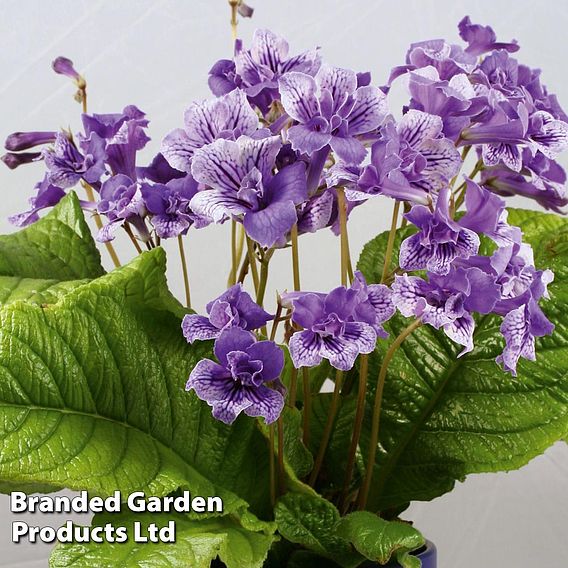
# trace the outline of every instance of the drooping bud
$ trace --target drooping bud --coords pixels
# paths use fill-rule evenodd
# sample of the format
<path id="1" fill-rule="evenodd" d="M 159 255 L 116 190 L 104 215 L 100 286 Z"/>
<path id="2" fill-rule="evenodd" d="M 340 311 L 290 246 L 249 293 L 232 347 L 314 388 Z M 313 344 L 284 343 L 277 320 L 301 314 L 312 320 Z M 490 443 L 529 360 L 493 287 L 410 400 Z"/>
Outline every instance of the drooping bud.
<path id="1" fill-rule="evenodd" d="M 55 72 L 62 75 L 66 76 L 74 80 L 77 85 L 78 89 L 84 89 L 86 85 L 85 79 L 77 72 L 73 66 L 73 62 L 69 59 L 62 56 L 55 59 L 52 63 L 52 67 Z"/>
<path id="2" fill-rule="evenodd" d="M 7 150 L 14 152 L 28 149 L 39 145 L 51 143 L 55 140 L 56 132 L 50 131 L 45 131 L 41 132 L 14 132 L 7 137 L 4 145 Z"/>
<path id="3" fill-rule="evenodd" d="M 254 8 L 251 7 L 241 1 L 238 5 L 238 13 L 243 17 L 247 18 L 251 18 L 254 12 Z"/>
<path id="4" fill-rule="evenodd" d="M 41 156 L 41 152 L 17 153 L 13 153 L 9 152 L 0 157 L 0 160 L 10 169 L 15 169 L 21 165 L 32 162 L 38 160 Z"/>

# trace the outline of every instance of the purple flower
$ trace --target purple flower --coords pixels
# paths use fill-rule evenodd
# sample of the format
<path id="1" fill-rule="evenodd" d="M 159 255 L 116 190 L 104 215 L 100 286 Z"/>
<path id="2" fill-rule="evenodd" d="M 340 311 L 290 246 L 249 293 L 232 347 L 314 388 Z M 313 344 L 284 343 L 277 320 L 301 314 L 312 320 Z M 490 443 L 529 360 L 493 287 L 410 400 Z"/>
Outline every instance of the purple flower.
<path id="1" fill-rule="evenodd" d="M 460 356 L 473 349 L 473 333 L 475 325 L 471 312 L 475 311 L 484 314 L 490 313 L 500 298 L 500 288 L 493 276 L 476 267 L 466 268 L 460 267 L 443 276 L 430 275 L 428 282 L 419 277 L 404 275 L 395 277 L 395 281 L 392 286 L 394 304 L 404 316 L 420 318 L 422 322 L 437 329 L 441 328 L 450 339 L 465 347 Z"/>
<path id="2" fill-rule="evenodd" d="M 133 224 L 141 235 L 147 235 L 147 230 L 142 219 L 145 209 L 141 193 L 137 183 L 124 174 L 119 174 L 110 178 L 103 183 L 100 192 L 100 199 L 97 205 L 98 211 L 110 221 L 100 230 L 96 239 L 101 242 L 106 242 L 114 239 L 114 232 L 127 221 Z"/>
<path id="3" fill-rule="evenodd" d="M 520 195 L 534 199 L 545 208 L 560 212 L 568 203 L 568 199 L 566 195 L 566 173 L 560 165 L 540 152 L 533 156 L 529 148 L 524 148 L 522 156 L 523 168 L 521 172 L 517 173 L 500 164 L 483 170 L 481 176 L 481 182 L 484 187 L 494 192 L 504 196 Z"/>
<path id="4" fill-rule="evenodd" d="M 335 368 L 342 370 L 351 369 L 359 353 L 369 353 L 374 350 L 377 338 L 377 334 L 374 327 L 378 319 L 372 325 L 366 321 L 359 321 L 354 318 L 360 316 L 356 311 L 361 303 L 361 290 L 338 287 L 328 294 L 302 293 L 291 296 L 293 311 L 292 320 L 304 329 L 293 334 L 288 345 L 293 363 L 296 368 L 304 366 L 311 367 L 319 364 L 323 358 L 328 359 Z M 363 317 L 368 320 L 368 311 Z"/>
<path id="5" fill-rule="evenodd" d="M 203 340 L 214 339 L 227 329 L 234 327 L 238 327 L 251 332 L 262 327 L 274 318 L 254 302 L 248 293 L 244 291 L 240 283 L 230 288 L 214 300 L 206 305 L 207 317 L 195 314 L 185 315 L 182 324 L 183 333 L 188 342 L 192 343 L 196 340 Z"/>
<path id="6" fill-rule="evenodd" d="M 509 52 L 515 52 L 520 48 L 515 40 L 510 43 L 503 43 L 497 42 L 496 34 L 490 26 L 484 26 L 476 24 L 472 24 L 469 16 L 465 16 L 459 23 L 458 26 L 460 37 L 469 44 L 465 51 L 473 55 L 481 55 L 490 51 L 497 50 L 505 50 Z"/>
<path id="7" fill-rule="evenodd" d="M 451 219 L 449 211 L 449 190 L 446 188 L 440 192 L 436 205 L 435 211 L 431 212 L 427 207 L 418 205 L 413 207 L 410 212 L 406 214 L 406 218 L 420 229 L 419 232 L 404 240 L 401 246 L 399 258 L 400 267 L 406 270 L 414 270 L 427 269 L 435 274 L 445 275 L 449 272 L 452 261 L 457 258 L 467 258 L 477 253 L 480 242 L 478 235 L 470 229 L 465 228 L 458 223 Z"/>
<path id="8" fill-rule="evenodd" d="M 298 219 L 297 224 L 299 233 L 313 233 L 329 225 L 332 216 L 334 205 L 334 198 L 333 191 L 326 190 L 321 193 L 316 194 L 303 203 L 298 206 L 297 211 L 297 215 Z"/>
<path id="9" fill-rule="evenodd" d="M 48 144 L 54 142 L 57 134 L 57 132 L 51 131 L 43 132 L 14 132 L 7 137 L 5 141 L 5 149 L 13 152 L 17 152 L 35 147 L 39 145 Z"/>
<path id="10" fill-rule="evenodd" d="M 247 50 L 243 49 L 241 43 L 237 41 L 235 59 L 235 72 L 238 77 L 237 83 L 246 93 L 250 100 L 260 108 L 265 114 L 272 101 L 278 99 L 278 80 L 290 72 L 300 72 L 312 76 L 318 71 L 321 61 L 317 50 L 307 51 L 295 56 L 289 57 L 289 45 L 285 39 L 266 29 L 259 29 L 254 32 L 251 49 Z M 226 65 L 222 67 L 224 74 L 231 70 Z"/>
<path id="11" fill-rule="evenodd" d="M 52 63 L 52 68 L 55 72 L 55 73 L 63 75 L 69 78 L 74 80 L 79 88 L 85 88 L 85 82 L 82 76 L 74 69 L 73 62 L 69 59 L 62 56 L 58 56 Z"/>
<path id="12" fill-rule="evenodd" d="M 288 130 L 288 137 L 294 149 L 309 155 L 329 145 L 340 159 L 348 163 L 360 163 L 367 154 L 363 145 L 356 137 L 376 130 L 386 116 L 386 102 L 384 93 L 375 87 L 367 86 L 357 87 L 357 75 L 352 71 L 323 65 L 314 78 L 306 73 L 294 72 L 287 73 L 278 82 L 284 110 L 299 123 Z"/>
<path id="13" fill-rule="evenodd" d="M 246 96 L 243 91 L 236 89 L 219 98 L 194 103 L 185 111 L 184 120 L 184 129 L 176 129 L 169 133 L 162 141 L 161 152 L 171 166 L 179 171 L 191 172 L 191 162 L 195 151 L 219 138 L 235 139 L 242 135 L 251 135 L 257 130 L 259 121 L 257 115 L 248 102 Z"/>
<path id="14" fill-rule="evenodd" d="M 0 158 L 9 169 L 15 169 L 21 165 L 34 162 L 42 159 L 42 154 L 39 152 L 25 152 L 15 153 L 9 152 L 0 157 Z"/>
<path id="15" fill-rule="evenodd" d="M 13 224 L 19 227 L 24 227 L 35 222 L 39 219 L 38 213 L 43 209 L 55 206 L 65 196 L 65 192 L 60 188 L 53 185 L 49 182 L 47 173 L 43 180 L 34 187 L 37 191 L 35 196 L 28 199 L 32 209 L 25 212 L 9 217 L 9 221 Z"/>
<path id="16" fill-rule="evenodd" d="M 146 144 L 150 140 L 144 131 L 148 124 L 143 112 L 134 105 L 125 106 L 123 113 L 82 115 L 82 119 L 86 136 L 81 142 L 81 147 L 88 145 L 95 135 L 103 139 L 106 144 L 107 162 L 113 174 L 121 173 L 135 180 L 136 176 L 135 165 L 137 151 L 141 150 Z"/>
<path id="17" fill-rule="evenodd" d="M 192 173 L 196 180 L 212 188 L 201 191 L 191 200 L 191 208 L 197 213 L 216 222 L 222 222 L 230 216 L 241 218 L 247 234 L 263 246 L 270 247 L 282 239 L 297 221 L 296 206 L 307 199 L 306 175 L 304 162 L 297 162 L 285 167 L 273 176 L 272 170 L 282 143 L 279 137 L 256 139 L 243 136 L 236 141 L 218 140 L 202 148 L 195 153 L 192 164 Z"/>
<path id="18" fill-rule="evenodd" d="M 138 179 L 145 179 L 157 183 L 165 184 L 173 179 L 176 179 L 185 177 L 186 173 L 171 167 L 162 154 L 158 153 L 147 167 L 137 167 L 136 171 Z"/>
<path id="19" fill-rule="evenodd" d="M 500 246 L 509 246 L 515 243 L 521 243 L 522 234 L 519 228 L 510 226 L 507 222 L 506 202 L 468 178 L 466 178 L 466 194 L 465 201 L 467 212 L 460 220 L 461 226 L 486 235 L 496 242 Z"/>
<path id="20" fill-rule="evenodd" d="M 354 278 L 350 289 L 357 291 L 357 303 L 354 309 L 354 313 L 353 317 L 354 321 L 362 321 L 371 325 L 379 338 L 384 338 L 388 337 L 388 333 L 383 329 L 383 324 L 391 318 L 395 314 L 396 309 L 392 300 L 392 290 L 383 284 L 374 284 L 368 285 L 363 275 L 360 271 L 355 271 Z"/>
<path id="21" fill-rule="evenodd" d="M 474 54 L 467 53 L 459 46 L 449 44 L 442 39 L 434 39 L 411 44 L 406 56 L 406 65 L 393 68 L 391 72 L 388 83 L 389 87 L 396 78 L 408 72 L 429 67 L 436 69 L 441 80 L 449 80 L 455 75 L 472 72 L 476 66 L 477 60 Z"/>
<path id="22" fill-rule="evenodd" d="M 64 189 L 75 186 L 81 179 L 92 185 L 98 183 L 101 177 L 105 172 L 105 145 L 103 140 L 95 134 L 88 140 L 83 141 L 81 152 L 64 132 L 58 132 L 53 147 L 43 151 L 43 157 L 49 172 L 49 180 L 51 184 Z"/>
<path id="23" fill-rule="evenodd" d="M 211 91 L 215 96 L 222 96 L 241 86 L 241 80 L 237 75 L 234 61 L 225 59 L 223 59 L 216 62 L 210 70 L 209 73 L 208 83 Z"/>
<path id="24" fill-rule="evenodd" d="M 421 203 L 429 203 L 432 196 L 448 185 L 449 180 L 458 173 L 461 166 L 461 158 L 453 143 L 442 135 L 442 121 L 440 117 L 415 110 L 409 110 L 397 125 L 390 121 L 381 129 L 381 139 L 372 146 L 371 164 L 365 167 L 358 182 L 355 192 L 346 193 L 347 198 L 353 200 L 364 198 L 371 195 L 382 194 L 398 199 Z M 363 193 L 358 198 L 357 191 Z"/>
<path id="25" fill-rule="evenodd" d="M 215 418 L 230 425 L 242 411 L 252 417 L 262 416 L 267 424 L 275 422 L 282 411 L 284 404 L 283 388 L 279 380 L 284 364 L 284 356 L 282 350 L 273 341 L 263 341 L 257 342 L 253 334 L 239 328 L 231 328 L 222 333 L 215 343 L 214 353 L 219 363 L 206 359 L 200 361 L 192 371 L 186 384 L 186 390 L 194 390 L 198 397 L 208 403 L 213 408 L 212 413 Z M 275 382 L 276 389 L 269 388 L 266 383 Z"/>
<path id="26" fill-rule="evenodd" d="M 207 225 L 208 221 L 194 211 L 190 204 L 191 199 L 197 194 L 198 186 L 197 182 L 188 174 L 184 178 L 174 179 L 164 184 L 156 184 L 152 185 L 143 183 L 141 187 L 142 196 L 147 210 L 151 215 L 151 223 L 159 237 L 164 239 L 176 237 L 185 234 L 191 225 L 195 224 L 198 229 Z"/>
<path id="27" fill-rule="evenodd" d="M 548 320 L 535 300 L 531 299 L 528 303 L 512 310 L 504 317 L 500 329 L 505 339 L 506 343 L 503 353 L 496 358 L 496 362 L 503 365 L 504 370 L 510 372 L 514 377 L 517 373 L 516 369 L 518 361 L 521 357 L 531 361 L 535 361 L 535 338 L 551 334 L 555 326 Z"/>

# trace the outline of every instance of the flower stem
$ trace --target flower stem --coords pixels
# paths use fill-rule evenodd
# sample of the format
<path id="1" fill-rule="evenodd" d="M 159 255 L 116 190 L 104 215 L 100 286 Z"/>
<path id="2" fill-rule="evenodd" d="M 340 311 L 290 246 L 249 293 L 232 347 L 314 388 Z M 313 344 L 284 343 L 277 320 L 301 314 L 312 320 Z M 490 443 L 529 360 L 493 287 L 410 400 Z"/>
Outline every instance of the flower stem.
<path id="1" fill-rule="evenodd" d="M 188 273 L 187 264 L 182 235 L 178 235 L 178 244 L 183 276 L 185 293 L 186 305 L 187 308 L 191 308 L 190 290 Z"/>
<path id="2" fill-rule="evenodd" d="M 350 488 L 357 449 L 361 433 L 365 406 L 365 399 L 367 387 L 368 371 L 368 355 L 364 354 L 360 358 L 358 396 L 352 436 L 348 454 L 348 459 L 345 474 L 345 478 L 340 503 L 340 510 L 346 511 L 348 493 Z"/>
<path id="3" fill-rule="evenodd" d="M 237 16 L 237 11 L 239 3 L 239 0 L 229 0 L 229 4 L 231 9 L 231 28 L 233 44 L 237 38 L 237 27 L 238 23 Z"/>
<path id="4" fill-rule="evenodd" d="M 116 268 L 120 267 L 121 265 L 120 261 L 112 243 L 106 241 L 104 244 L 115 267 Z M 92 186 L 85 182 L 81 182 L 84 188 L 87 196 L 87 200 L 93 203 L 95 202 L 94 192 Z M 95 211 L 93 214 L 93 218 L 96 226 L 98 230 L 102 229 L 103 225 L 102 221 L 99 214 Z"/>
<path id="5" fill-rule="evenodd" d="M 274 341 L 275 339 L 278 326 L 281 320 L 281 318 L 283 307 L 277 294 L 277 310 L 273 320 L 270 336 L 270 341 Z"/>
<path id="6" fill-rule="evenodd" d="M 384 261 L 382 274 L 381 279 L 381 283 L 385 282 L 387 278 L 389 273 L 392 256 L 396 234 L 397 227 L 398 223 L 398 219 L 400 207 L 400 201 L 395 200 L 392 217 L 391 226 L 388 238 Z"/>
<path id="7" fill-rule="evenodd" d="M 278 481 L 279 493 L 282 494 L 285 492 L 284 459 L 284 443 L 283 420 L 282 415 L 280 415 L 277 421 L 278 436 Z"/>
<path id="8" fill-rule="evenodd" d="M 141 247 L 134 235 L 132 230 L 128 222 L 125 222 L 123 226 L 124 229 L 134 246 L 138 254 L 140 254 L 143 252 Z"/>
<path id="9" fill-rule="evenodd" d="M 247 248 L 248 258 L 254 285 L 255 292 L 258 294 L 259 286 L 259 279 L 258 270 L 256 262 L 256 258 L 254 250 L 254 242 L 248 237 L 246 237 Z"/>
<path id="10" fill-rule="evenodd" d="M 337 189 L 338 207 L 340 227 L 341 264 L 341 284 L 346 287 L 348 283 L 348 275 L 350 280 L 353 280 L 353 272 L 350 258 L 347 228 L 347 213 L 344 189 L 341 187 Z"/>
<path id="11" fill-rule="evenodd" d="M 296 404 L 297 392 L 297 385 L 298 369 L 293 366 L 291 370 L 290 382 L 290 386 L 289 403 L 290 407 L 295 408 Z"/>
<path id="12" fill-rule="evenodd" d="M 336 374 L 335 385 L 327 418 L 322 435 L 322 437 L 314 465 L 309 480 L 309 485 L 313 486 L 319 474 L 329 442 L 338 408 L 341 388 L 343 380 L 343 371 L 337 370 Z"/>
<path id="13" fill-rule="evenodd" d="M 275 443 L 274 428 L 274 424 L 269 424 L 269 468 L 270 490 L 270 498 L 272 507 L 274 507 L 276 500 L 276 486 L 275 463 L 274 457 L 275 451 Z"/>
<path id="14" fill-rule="evenodd" d="M 237 255 L 237 223 L 235 220 L 231 220 L 231 268 L 227 284 L 228 287 L 232 286 L 236 283 L 238 266 Z"/>
<path id="15" fill-rule="evenodd" d="M 373 409 L 371 434 L 365 476 L 358 497 L 358 508 L 361 510 L 365 509 L 372 480 L 379 437 L 379 432 L 380 418 L 385 381 L 389 364 L 399 347 L 410 334 L 420 326 L 422 322 L 419 320 L 415 320 L 398 335 L 387 351 L 383 360 L 378 376 Z"/>
<path id="16" fill-rule="evenodd" d="M 264 300 L 268 278 L 269 264 L 274 249 L 270 249 L 265 255 L 261 262 L 261 267 L 260 278 L 258 287 L 257 292 L 257 304 L 262 307 Z"/>
<path id="17" fill-rule="evenodd" d="M 294 291 L 299 291 L 301 286 L 300 285 L 299 257 L 298 240 L 298 231 L 297 224 L 294 224 L 291 230 L 292 265 L 293 269 L 293 277 Z"/>
<path id="18" fill-rule="evenodd" d="M 305 446 L 308 447 L 310 438 L 310 429 L 311 407 L 311 393 L 310 384 L 309 367 L 302 367 L 303 393 L 303 413 L 302 418 L 303 440 Z"/>

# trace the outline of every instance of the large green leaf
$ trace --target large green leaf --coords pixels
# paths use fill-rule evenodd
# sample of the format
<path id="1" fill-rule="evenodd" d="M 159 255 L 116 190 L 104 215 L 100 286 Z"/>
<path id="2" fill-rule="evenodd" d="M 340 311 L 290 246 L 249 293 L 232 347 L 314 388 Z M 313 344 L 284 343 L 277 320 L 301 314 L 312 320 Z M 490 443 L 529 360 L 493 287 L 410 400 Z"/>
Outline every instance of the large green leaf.
<path id="1" fill-rule="evenodd" d="M 412 568 L 413 560 L 405 554 L 421 547 L 426 543 L 420 532 L 407 523 L 399 521 L 389 522 L 367 511 L 359 511 L 350 514 L 341 519 L 337 527 L 337 534 L 351 542 L 357 551 L 368 559 L 384 565 L 396 554 L 402 559 L 404 568 Z"/>
<path id="2" fill-rule="evenodd" d="M 297 543 L 318 554 L 332 559 L 340 565 L 346 567 L 356 566 L 361 563 L 362 558 L 352 551 L 349 541 L 335 533 L 335 529 L 340 517 L 339 512 L 333 504 L 317 495 L 303 495 L 296 493 L 288 493 L 279 500 L 275 509 L 275 520 L 277 524 L 279 533 L 290 542 Z"/>
<path id="3" fill-rule="evenodd" d="M 244 509 L 248 500 L 256 512 L 264 514 L 268 511 L 268 445 L 253 421 L 245 417 L 229 427 L 212 419 L 209 407 L 183 388 L 186 378 L 198 359 L 211 354 L 208 342 L 189 347 L 180 332 L 179 306 L 167 289 L 165 275 L 165 255 L 160 248 L 140 256 L 129 265 L 70 291 L 56 303 L 45 306 L 18 301 L 0 308 L 0 480 L 8 483 L 86 489 L 95 494 L 109 494 L 118 488 L 126 494 L 135 489 L 159 496 L 183 486 L 200 495 L 222 495 L 226 512 Z"/>
<path id="4" fill-rule="evenodd" d="M 556 280 L 550 287 L 552 299 L 543 303 L 543 309 L 556 325 L 554 335 L 537 340 L 537 362 L 520 362 L 518 377 L 512 377 L 501 370 L 494 360 L 503 347 L 498 318 L 484 317 L 478 324 L 473 352 L 458 360 L 458 349 L 445 335 L 426 326 L 418 330 L 403 343 L 390 365 L 385 388 L 379 447 L 368 507 L 375 510 L 398 506 L 412 500 L 429 500 L 452 489 L 455 482 L 474 472 L 489 472 L 519 468 L 568 432 L 568 312 L 564 309 L 568 299 L 568 222 L 558 216 L 511 210 L 510 222 L 521 226 L 527 240 L 534 246 L 537 266 L 554 268 Z M 366 245 L 358 267 L 374 282 L 379 271 L 374 267 L 386 242 L 386 234 Z M 370 364 L 370 385 L 374 387 L 380 361 L 389 343 L 381 340 Z M 409 322 L 397 316 L 388 325 L 392 340 Z M 363 457 L 369 441 L 371 399 L 368 405 L 362 439 Z M 374 397 L 374 388 L 370 388 L 369 398 Z"/>
<path id="5" fill-rule="evenodd" d="M 118 567 L 125 568 L 145 567 L 176 568 L 180 567 L 209 568 L 211 561 L 218 557 L 229 568 L 260 568 L 263 564 L 274 537 L 245 529 L 229 517 L 210 519 L 192 520 L 183 515 L 163 513 L 135 515 L 131 513 L 118 515 L 96 515 L 93 520 L 93 526 L 103 526 L 108 523 L 116 527 L 121 526 L 126 527 L 129 537 L 126 543 L 95 543 L 58 545 L 52 553 L 49 564 L 51 568 L 83 567 L 112 568 Z M 167 543 L 142 543 L 134 541 L 134 523 L 140 523 L 140 534 L 146 535 L 148 525 L 153 524 L 158 527 L 166 527 L 171 520 L 175 523 L 175 544 Z"/>
<path id="6" fill-rule="evenodd" d="M 91 236 L 89 228 L 85 221 L 78 199 L 72 192 L 67 196 L 47 215 L 29 227 L 12 234 L 0 236 L 0 276 L 13 276 L 23 278 L 48 279 L 62 281 L 97 277 L 104 273 L 100 260 L 100 255 Z"/>

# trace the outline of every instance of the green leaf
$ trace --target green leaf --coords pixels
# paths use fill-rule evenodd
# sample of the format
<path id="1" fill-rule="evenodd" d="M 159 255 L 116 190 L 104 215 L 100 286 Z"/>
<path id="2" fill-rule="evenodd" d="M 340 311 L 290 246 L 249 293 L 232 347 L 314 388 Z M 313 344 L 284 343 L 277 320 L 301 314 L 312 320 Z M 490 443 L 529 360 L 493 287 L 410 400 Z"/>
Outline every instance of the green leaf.
<path id="1" fill-rule="evenodd" d="M 94 278 L 103 274 L 99 253 L 86 223 L 77 196 L 71 192 L 47 215 L 32 225 L 18 232 L 0 237 L 0 276 L 14 276 L 22 278 L 49 279 L 60 281 Z"/>
<path id="2" fill-rule="evenodd" d="M 212 519 L 192 520 L 182 515 L 165 513 L 155 514 L 146 514 L 96 515 L 93 520 L 93 526 L 103 526 L 110 522 L 114 527 L 123 526 L 127 528 L 129 537 L 126 543 L 95 543 L 58 545 L 53 551 L 49 563 L 50 568 L 84 567 L 89 568 L 93 566 L 100 568 L 155 566 L 162 568 L 180 568 L 190 566 L 194 568 L 209 568 L 211 561 L 218 557 L 229 568 L 261 568 L 274 538 L 273 536 L 246 530 L 228 517 Z M 174 521 L 176 537 L 175 544 L 167 543 L 140 543 L 133 540 L 135 522 L 141 524 L 140 534 L 146 535 L 148 525 L 153 524 L 160 528 L 167 526 L 169 521 Z"/>
<path id="3" fill-rule="evenodd" d="M 88 279 L 64 281 L 50 280 L 30 278 L 23 278 L 15 276 L 0 276 L 0 304 L 7 304 L 20 301 L 25 301 L 36 304 L 53 304 L 72 290 L 81 285 L 90 281 Z"/>
<path id="4" fill-rule="evenodd" d="M 361 511 L 352 513 L 341 519 L 337 527 L 337 534 L 352 543 L 356 550 L 368 559 L 384 565 L 390 560 L 393 555 L 399 551 L 408 552 L 419 548 L 424 545 L 425 539 L 419 532 L 409 524 L 398 521 L 389 522 L 367 511 Z M 404 568 L 409 568 L 409 564 L 403 564 Z"/>
<path id="5" fill-rule="evenodd" d="M 352 552 L 349 542 L 335 533 L 335 528 L 340 518 L 339 512 L 332 503 L 316 495 L 302 495 L 295 493 L 288 493 L 279 500 L 275 509 L 275 519 L 280 534 L 291 542 L 299 544 L 318 554 L 328 557 L 344 567 L 357 566 L 361 561 L 361 557 Z"/>
<path id="6" fill-rule="evenodd" d="M 401 346 L 390 365 L 385 387 L 378 453 L 368 506 L 370 510 L 382 510 L 414 500 L 429 500 L 452 489 L 456 480 L 463 480 L 469 473 L 492 472 L 519 468 L 568 432 L 568 314 L 564 307 L 568 301 L 568 221 L 554 215 L 511 210 L 509 220 L 523 229 L 526 238 L 534 247 L 537 267 L 552 267 L 557 276 L 550 288 L 552 300 L 543 302 L 543 309 L 556 327 L 554 335 L 537 340 L 537 362 L 520 361 L 517 378 L 504 373 L 493 360 L 502 350 L 504 341 L 499 330 L 500 318 L 486 317 L 478 322 L 475 339 L 476 349 L 458 360 L 459 349 L 442 333 L 425 326 L 417 330 Z M 371 282 L 376 279 L 377 270 L 371 270 L 372 259 L 381 257 L 376 248 L 384 247 L 387 235 L 381 235 L 366 247 L 359 266 Z M 390 341 L 379 341 L 377 350 L 370 359 L 369 384 L 375 386 L 380 362 Z M 371 387 L 361 442 L 364 457 L 368 447 L 374 389 Z M 388 325 L 392 341 L 409 322 L 395 316 Z"/>
<path id="7" fill-rule="evenodd" d="M 198 360 L 211 355 L 209 342 L 189 346 L 181 335 L 177 303 L 166 288 L 164 251 L 157 249 L 135 259 L 131 264 L 66 293 L 57 303 L 44 307 L 24 302 L 16 302 L 0 307 L 0 479 L 9 483 L 85 489 L 94 494 L 107 495 L 118 489 L 125 495 L 134 490 L 144 490 L 147 494 L 164 495 L 182 486 L 199 495 L 219 495 L 224 499 L 225 513 L 246 511 L 247 501 L 260 516 L 269 511 L 268 445 L 251 418 L 242 417 L 231 428 L 213 419 L 209 407 L 184 389 L 185 379 Z"/>

